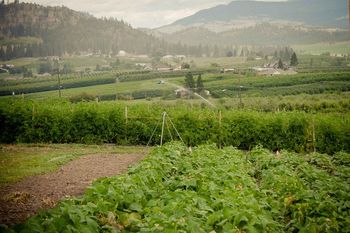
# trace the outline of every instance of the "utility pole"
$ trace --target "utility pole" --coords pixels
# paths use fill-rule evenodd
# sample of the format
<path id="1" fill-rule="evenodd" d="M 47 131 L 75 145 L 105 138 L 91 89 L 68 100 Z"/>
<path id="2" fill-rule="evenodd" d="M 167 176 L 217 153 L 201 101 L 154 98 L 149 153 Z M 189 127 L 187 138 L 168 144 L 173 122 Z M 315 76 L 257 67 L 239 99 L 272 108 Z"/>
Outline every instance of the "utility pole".
<path id="1" fill-rule="evenodd" d="M 55 60 L 55 62 L 57 66 L 58 83 L 59 98 L 61 98 L 61 86 L 60 73 L 59 58 Z"/>
<path id="2" fill-rule="evenodd" d="M 59 98 L 61 98 L 61 85 L 60 74 L 60 70 L 58 65 L 58 79 L 59 93 Z"/>
<path id="3" fill-rule="evenodd" d="M 348 13 L 349 27 L 349 33 L 350 31 L 350 0 L 348 0 Z"/>
<path id="4" fill-rule="evenodd" d="M 242 108 L 243 106 L 242 98 L 241 93 L 241 88 L 242 90 L 243 86 L 241 86 L 241 74 L 239 71 L 239 108 Z"/>
<path id="5" fill-rule="evenodd" d="M 116 87 L 115 99 L 117 102 L 118 98 L 118 89 L 117 91 L 119 81 L 119 77 L 117 76 L 115 81 Z"/>

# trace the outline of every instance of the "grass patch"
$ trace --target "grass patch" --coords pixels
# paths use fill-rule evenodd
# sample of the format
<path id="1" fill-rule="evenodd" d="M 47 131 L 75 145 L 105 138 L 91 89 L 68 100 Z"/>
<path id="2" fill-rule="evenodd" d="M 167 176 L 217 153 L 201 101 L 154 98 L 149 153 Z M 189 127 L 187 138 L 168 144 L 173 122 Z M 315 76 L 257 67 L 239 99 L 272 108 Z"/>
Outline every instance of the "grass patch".
<path id="1" fill-rule="evenodd" d="M 142 147 L 134 147 L 107 145 L 91 145 L 69 144 L 20 144 L 18 145 L 1 145 L 0 154 L 0 186 L 2 186 L 19 181 L 24 178 L 30 176 L 47 173 L 55 170 L 67 163 L 82 156 L 96 153 L 105 154 L 145 153 L 149 149 Z"/>

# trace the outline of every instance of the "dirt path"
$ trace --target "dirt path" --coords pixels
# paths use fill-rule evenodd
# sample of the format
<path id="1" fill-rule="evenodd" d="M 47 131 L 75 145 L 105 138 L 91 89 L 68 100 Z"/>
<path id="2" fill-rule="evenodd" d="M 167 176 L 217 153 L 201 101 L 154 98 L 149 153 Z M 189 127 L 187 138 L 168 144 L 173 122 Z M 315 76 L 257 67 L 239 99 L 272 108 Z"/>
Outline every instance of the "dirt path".
<path id="1" fill-rule="evenodd" d="M 4 224 L 11 225 L 23 222 L 31 216 L 35 215 L 41 210 L 51 208 L 61 199 L 68 196 L 73 196 L 82 195 L 87 186 L 91 184 L 94 179 L 111 176 L 122 173 L 127 171 L 128 166 L 137 162 L 142 159 L 144 155 L 123 154 L 121 155 L 106 155 L 96 154 L 82 157 L 63 166 L 59 170 L 55 172 L 43 175 L 28 177 L 22 181 L 11 185 L 0 188 L 0 224 Z"/>

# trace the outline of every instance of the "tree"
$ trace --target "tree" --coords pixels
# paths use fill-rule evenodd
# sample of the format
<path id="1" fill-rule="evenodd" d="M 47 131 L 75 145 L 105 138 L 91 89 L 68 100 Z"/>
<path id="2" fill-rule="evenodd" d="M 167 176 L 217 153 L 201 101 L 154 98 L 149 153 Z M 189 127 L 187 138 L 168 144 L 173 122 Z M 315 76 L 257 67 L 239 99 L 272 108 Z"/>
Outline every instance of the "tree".
<path id="1" fill-rule="evenodd" d="M 190 68 L 190 64 L 186 63 L 182 63 L 181 65 L 181 69 L 189 69 Z"/>
<path id="2" fill-rule="evenodd" d="M 294 51 L 291 57 L 290 64 L 290 66 L 297 66 L 298 64 L 298 60 L 295 52 Z"/>
<path id="3" fill-rule="evenodd" d="M 283 69 L 284 68 L 283 63 L 281 59 L 279 59 L 278 63 L 278 67 L 276 68 L 280 69 Z"/>
<path id="4" fill-rule="evenodd" d="M 25 67 L 23 67 L 23 77 L 33 77 L 33 75 L 32 70 L 29 69 Z"/>
<path id="5" fill-rule="evenodd" d="M 38 73 L 41 74 L 47 73 L 51 73 L 53 70 L 52 64 L 49 62 L 45 62 L 47 63 L 41 63 L 39 66 L 39 68 Z"/>
<path id="6" fill-rule="evenodd" d="M 188 72 L 185 77 L 185 84 L 186 88 L 193 89 L 194 87 L 194 81 L 193 76 L 191 72 Z"/>
<path id="7" fill-rule="evenodd" d="M 204 85 L 202 79 L 201 74 L 199 74 L 197 80 L 196 86 L 198 94 L 199 93 L 201 93 L 204 89 Z"/>
<path id="8" fill-rule="evenodd" d="M 0 47 L 0 60 L 6 60 L 6 55 L 5 51 L 1 45 Z"/>
<path id="9" fill-rule="evenodd" d="M 62 73 L 66 74 L 71 73 L 74 71 L 73 65 L 70 63 L 64 63 Z"/>
<path id="10" fill-rule="evenodd" d="M 313 66 L 314 61 L 312 57 L 310 60 L 310 67 L 314 67 Z"/>
<path id="11" fill-rule="evenodd" d="M 227 57 L 232 57 L 233 56 L 233 52 L 232 51 L 228 51 L 226 54 Z"/>

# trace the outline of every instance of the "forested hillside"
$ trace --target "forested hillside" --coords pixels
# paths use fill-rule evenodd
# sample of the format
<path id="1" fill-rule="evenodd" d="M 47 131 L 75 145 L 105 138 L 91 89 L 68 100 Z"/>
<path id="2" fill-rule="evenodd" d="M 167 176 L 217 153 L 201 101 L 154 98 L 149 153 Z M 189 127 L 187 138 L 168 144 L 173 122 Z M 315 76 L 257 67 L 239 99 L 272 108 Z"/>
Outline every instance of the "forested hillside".
<path id="1" fill-rule="evenodd" d="M 58 56 L 66 53 L 70 54 L 82 52 L 89 52 L 107 54 L 115 54 L 122 50 L 135 54 L 148 54 L 150 55 L 172 53 L 188 53 L 189 48 L 180 44 L 172 45 L 131 27 L 130 25 L 122 21 L 115 19 L 98 19 L 86 13 L 77 12 L 64 7 L 46 7 L 35 4 L 28 3 L 14 4 L 0 4 L 0 59 L 5 60 L 19 57 Z"/>

